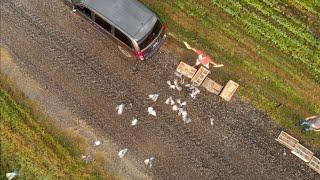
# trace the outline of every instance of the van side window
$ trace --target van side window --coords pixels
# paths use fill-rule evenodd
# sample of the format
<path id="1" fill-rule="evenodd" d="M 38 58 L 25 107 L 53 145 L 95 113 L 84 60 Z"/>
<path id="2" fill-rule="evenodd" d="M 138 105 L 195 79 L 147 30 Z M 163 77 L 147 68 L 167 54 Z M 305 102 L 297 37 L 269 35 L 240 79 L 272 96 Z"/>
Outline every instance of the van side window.
<path id="1" fill-rule="evenodd" d="M 116 28 L 115 27 L 114 32 L 115 37 L 116 37 L 121 41 L 127 45 L 132 48 L 133 47 L 132 44 L 131 40 L 124 34 Z"/>
<path id="2" fill-rule="evenodd" d="M 87 8 L 82 6 L 81 5 L 78 9 L 84 14 L 88 17 L 91 18 L 91 10 L 90 10 Z"/>
<path id="3" fill-rule="evenodd" d="M 100 17 L 101 16 L 95 15 L 95 22 L 101 26 L 103 28 L 109 32 L 111 32 L 111 25 Z"/>

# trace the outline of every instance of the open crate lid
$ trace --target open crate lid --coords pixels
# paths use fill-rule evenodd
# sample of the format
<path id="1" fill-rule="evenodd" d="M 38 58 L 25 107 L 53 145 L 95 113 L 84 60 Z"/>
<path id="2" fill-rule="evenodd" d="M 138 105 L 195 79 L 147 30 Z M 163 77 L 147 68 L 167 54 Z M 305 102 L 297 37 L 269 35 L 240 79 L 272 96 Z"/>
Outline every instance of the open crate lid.
<path id="1" fill-rule="evenodd" d="M 176 70 L 176 71 L 184 76 L 185 76 L 191 79 L 196 73 L 197 71 L 197 69 L 181 61 Z"/>
<path id="2" fill-rule="evenodd" d="M 193 82 L 196 86 L 200 86 L 205 79 L 208 75 L 210 72 L 209 70 L 202 66 L 201 66 L 197 72 L 196 73 L 191 80 L 191 82 Z"/>
<path id="3" fill-rule="evenodd" d="M 302 160 L 306 162 L 310 162 L 310 161 L 312 158 L 314 153 L 305 147 L 298 143 L 297 143 L 295 147 L 291 152 Z"/>
<path id="4" fill-rule="evenodd" d="M 298 140 L 287 133 L 283 131 L 282 131 L 276 140 L 283 145 L 287 147 L 292 150 L 294 149 L 296 144 L 300 142 Z"/>

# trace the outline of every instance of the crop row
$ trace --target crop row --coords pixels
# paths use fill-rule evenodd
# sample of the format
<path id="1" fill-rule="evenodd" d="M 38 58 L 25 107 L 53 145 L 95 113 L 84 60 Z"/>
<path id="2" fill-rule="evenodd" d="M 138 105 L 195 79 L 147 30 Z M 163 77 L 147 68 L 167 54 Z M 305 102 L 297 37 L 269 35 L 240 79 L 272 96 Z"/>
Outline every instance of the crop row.
<path id="1" fill-rule="evenodd" d="M 244 0 L 242 1 L 252 6 L 257 10 L 263 14 L 263 15 L 268 17 L 274 20 L 281 26 L 285 28 L 296 36 L 309 42 L 312 46 L 317 46 L 319 49 L 320 45 L 316 43 L 316 39 L 315 38 L 310 32 L 309 28 L 305 24 L 298 21 L 293 21 L 293 18 L 288 18 L 283 15 L 283 12 L 278 12 L 280 11 L 273 8 L 272 8 L 266 3 L 264 1 Z"/>
<path id="2" fill-rule="evenodd" d="M 256 14 L 251 12 L 246 8 L 242 6 L 239 2 L 235 2 L 227 0 L 223 2 L 216 2 L 214 3 L 227 13 L 231 15 L 239 20 L 246 25 L 247 30 L 256 38 L 266 43 L 273 44 L 286 54 L 290 54 L 293 58 L 300 61 L 305 64 L 315 77 L 316 81 L 320 81 L 320 73 L 316 67 L 320 65 L 319 59 L 315 59 L 318 55 L 319 52 L 315 52 L 309 49 L 309 47 L 305 46 L 304 43 L 290 37 L 284 32 L 275 27 L 266 20 L 260 17 Z"/>

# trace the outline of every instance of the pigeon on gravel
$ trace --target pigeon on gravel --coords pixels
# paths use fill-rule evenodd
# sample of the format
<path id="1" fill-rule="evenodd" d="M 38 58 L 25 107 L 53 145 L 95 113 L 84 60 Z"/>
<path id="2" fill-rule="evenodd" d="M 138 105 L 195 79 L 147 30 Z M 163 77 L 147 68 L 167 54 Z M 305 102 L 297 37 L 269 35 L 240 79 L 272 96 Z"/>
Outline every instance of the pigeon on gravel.
<path id="1" fill-rule="evenodd" d="M 210 118 L 210 123 L 212 127 L 214 124 L 214 119 L 212 118 Z"/>
<path id="2" fill-rule="evenodd" d="M 121 115 L 122 114 L 125 107 L 125 104 L 121 104 L 116 107 L 116 108 L 118 115 Z"/>
<path id="3" fill-rule="evenodd" d="M 181 99 L 176 99 L 176 101 L 182 108 L 182 106 L 186 106 L 187 105 L 186 101 L 182 102 Z"/>
<path id="4" fill-rule="evenodd" d="M 126 148 L 121 150 L 120 150 L 118 154 L 119 158 L 123 158 L 127 152 L 129 150 Z"/>
<path id="5" fill-rule="evenodd" d="M 136 126 L 138 124 L 138 120 L 135 118 L 134 118 L 131 123 L 132 126 Z"/>
<path id="6" fill-rule="evenodd" d="M 165 102 L 167 104 L 174 105 L 175 103 L 171 95 Z"/>
<path id="7" fill-rule="evenodd" d="M 182 87 L 178 84 L 178 80 L 176 79 L 174 79 L 174 83 L 175 89 L 178 89 L 176 90 L 181 91 L 182 89 Z"/>
<path id="8" fill-rule="evenodd" d="M 175 72 L 175 77 L 176 75 L 179 79 L 180 77 L 180 83 L 183 84 L 184 84 L 184 79 L 181 73 L 180 73 L 176 71 Z"/>
<path id="9" fill-rule="evenodd" d="M 191 91 L 190 95 L 193 99 L 197 97 L 196 96 L 200 93 L 200 90 L 196 87 L 194 87 L 189 89 L 192 89 L 192 93 Z"/>
<path id="10" fill-rule="evenodd" d="M 177 105 L 173 105 L 172 110 L 174 111 L 178 111 L 179 109 Z"/>
<path id="11" fill-rule="evenodd" d="M 170 89 L 175 89 L 176 88 L 174 84 L 171 84 L 171 81 L 169 80 L 168 79 L 167 84 L 168 84 Z"/>
<path id="12" fill-rule="evenodd" d="M 150 168 L 153 166 L 155 159 L 154 157 L 151 157 L 149 158 L 144 161 L 145 165 L 149 167 Z"/>
<path id="13" fill-rule="evenodd" d="M 183 120 L 185 124 L 187 124 L 191 122 L 191 120 L 188 116 L 188 113 L 185 111 L 183 111 L 182 114 L 182 120 Z"/>
<path id="14" fill-rule="evenodd" d="M 159 94 L 150 94 L 148 97 L 153 101 L 155 102 L 155 100 L 156 102 L 159 96 Z"/>
<path id="15" fill-rule="evenodd" d="M 94 142 L 94 145 L 95 147 L 101 145 L 102 144 L 101 141 L 97 140 Z"/>
<path id="16" fill-rule="evenodd" d="M 148 114 L 153 116 L 157 116 L 156 113 L 156 112 L 153 107 L 148 107 Z"/>

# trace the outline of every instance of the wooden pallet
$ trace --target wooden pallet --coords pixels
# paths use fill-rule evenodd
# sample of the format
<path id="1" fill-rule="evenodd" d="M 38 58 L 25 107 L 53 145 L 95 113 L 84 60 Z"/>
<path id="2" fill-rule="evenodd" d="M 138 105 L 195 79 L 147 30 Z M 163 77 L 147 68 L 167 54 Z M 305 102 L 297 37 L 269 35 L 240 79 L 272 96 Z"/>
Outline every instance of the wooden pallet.
<path id="1" fill-rule="evenodd" d="M 302 160 L 306 162 L 310 162 L 312 158 L 314 153 L 305 147 L 298 143 L 295 146 L 295 147 L 291 152 Z"/>
<path id="2" fill-rule="evenodd" d="M 197 69 L 181 61 L 176 70 L 178 72 L 184 76 L 185 76 L 191 79 L 196 73 L 197 71 Z"/>
<path id="3" fill-rule="evenodd" d="M 317 157 L 313 156 L 308 164 L 309 168 L 310 167 L 318 173 L 320 174 L 320 161 Z"/>
<path id="4" fill-rule="evenodd" d="M 206 77 L 202 84 L 202 86 L 210 92 L 214 94 L 219 95 L 223 87 L 223 86 L 217 83 L 208 77 Z"/>
<path id="5" fill-rule="evenodd" d="M 227 84 L 225 86 L 220 94 L 220 98 L 221 96 L 224 100 L 229 101 L 230 101 L 232 97 L 238 88 L 239 86 L 238 84 L 231 80 L 229 80 Z"/>
<path id="6" fill-rule="evenodd" d="M 197 72 L 196 73 L 191 80 L 191 82 L 193 82 L 196 86 L 200 86 L 204 80 L 208 75 L 210 72 L 209 70 L 202 66 L 201 66 Z"/>
<path id="7" fill-rule="evenodd" d="M 300 143 L 299 142 L 299 141 L 287 133 L 283 131 L 282 131 L 276 140 L 277 141 L 281 144 L 292 150 L 295 148 L 296 144 Z"/>

